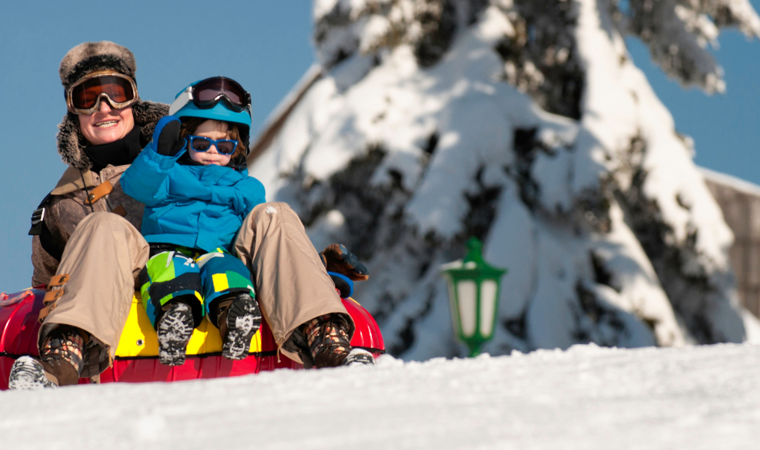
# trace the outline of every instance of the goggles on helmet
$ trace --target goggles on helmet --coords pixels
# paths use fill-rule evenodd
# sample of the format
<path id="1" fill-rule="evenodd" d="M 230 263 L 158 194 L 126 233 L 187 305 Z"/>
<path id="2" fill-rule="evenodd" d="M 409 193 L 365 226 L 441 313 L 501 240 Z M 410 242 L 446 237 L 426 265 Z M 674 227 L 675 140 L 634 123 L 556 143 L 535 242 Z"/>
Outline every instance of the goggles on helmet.
<path id="1" fill-rule="evenodd" d="M 250 115 L 251 105 L 251 96 L 240 84 L 229 78 L 219 76 L 205 79 L 193 85 L 189 86 L 182 92 L 177 97 L 170 107 L 169 115 L 173 115 L 186 105 L 191 102 L 199 109 L 209 109 L 214 107 L 220 102 L 224 102 L 225 106 L 233 112 L 240 112 L 248 110 Z"/>
<path id="2" fill-rule="evenodd" d="M 201 136 L 189 135 L 188 138 L 190 148 L 198 152 L 206 152 L 212 145 L 216 147 L 217 152 L 224 155 L 230 155 L 234 153 L 238 145 L 238 140 L 222 139 L 216 140 Z"/>
<path id="3" fill-rule="evenodd" d="M 131 78 L 117 72 L 108 71 L 89 74 L 69 87 L 66 93 L 67 107 L 70 112 L 77 114 L 92 114 L 99 109 L 101 99 L 105 98 L 113 109 L 123 109 L 135 103 L 139 98 L 135 81 Z"/>

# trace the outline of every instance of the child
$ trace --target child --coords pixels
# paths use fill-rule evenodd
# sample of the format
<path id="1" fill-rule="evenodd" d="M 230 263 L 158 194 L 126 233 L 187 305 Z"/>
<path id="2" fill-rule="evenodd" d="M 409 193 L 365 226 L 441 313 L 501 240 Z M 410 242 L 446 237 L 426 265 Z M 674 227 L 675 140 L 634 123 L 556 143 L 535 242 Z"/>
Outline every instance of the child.
<path id="1" fill-rule="evenodd" d="M 146 205 L 142 225 L 142 233 L 151 246 L 150 258 L 139 279 L 143 304 L 158 335 L 160 363 L 179 366 L 184 363 L 187 344 L 193 332 L 205 315 L 219 328 L 222 336 L 224 357 L 237 360 L 247 357 L 251 341 L 261 322 L 261 315 L 248 268 L 229 251 L 245 216 L 257 205 L 266 201 L 264 187 L 257 179 L 248 176 L 245 167 L 248 136 L 251 122 L 249 94 L 235 81 L 224 77 L 214 77 L 191 84 L 178 95 L 169 112 L 156 126 L 153 141 L 144 149 L 121 179 L 124 192 Z"/>

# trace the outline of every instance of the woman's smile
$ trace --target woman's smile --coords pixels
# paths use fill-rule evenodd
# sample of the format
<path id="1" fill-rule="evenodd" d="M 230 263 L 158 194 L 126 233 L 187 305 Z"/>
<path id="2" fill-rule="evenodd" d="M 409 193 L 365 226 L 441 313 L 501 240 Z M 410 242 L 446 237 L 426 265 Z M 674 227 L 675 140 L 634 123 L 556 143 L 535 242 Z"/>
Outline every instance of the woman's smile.
<path id="1" fill-rule="evenodd" d="M 82 114 L 78 115 L 81 131 L 85 138 L 93 145 L 100 145 L 114 142 L 126 136 L 134 128 L 134 119 L 131 107 L 120 109 L 112 109 L 107 100 L 101 99 L 98 111 L 88 115 Z"/>

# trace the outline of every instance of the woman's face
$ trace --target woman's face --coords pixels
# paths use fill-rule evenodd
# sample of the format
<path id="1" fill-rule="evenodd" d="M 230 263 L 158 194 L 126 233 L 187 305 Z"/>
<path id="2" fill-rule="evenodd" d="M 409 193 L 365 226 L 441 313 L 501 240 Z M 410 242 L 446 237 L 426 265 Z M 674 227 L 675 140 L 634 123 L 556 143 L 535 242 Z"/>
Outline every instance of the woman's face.
<path id="1" fill-rule="evenodd" d="M 105 99 L 101 99 L 99 107 L 95 113 L 87 115 L 81 114 L 78 115 L 80 125 L 80 129 L 85 138 L 93 145 L 100 145 L 114 142 L 126 136 L 134 128 L 134 120 L 132 106 L 120 110 L 112 109 L 109 103 Z"/>
<path id="2" fill-rule="evenodd" d="M 228 139 L 228 128 L 226 123 L 214 120 L 206 120 L 191 134 L 197 136 L 206 137 L 215 140 L 224 139 Z M 204 165 L 209 165 L 214 164 L 222 166 L 226 166 L 230 161 L 231 155 L 222 154 L 218 152 L 214 144 L 209 149 L 204 152 L 199 152 L 192 149 L 189 150 L 190 156 L 192 160 Z"/>

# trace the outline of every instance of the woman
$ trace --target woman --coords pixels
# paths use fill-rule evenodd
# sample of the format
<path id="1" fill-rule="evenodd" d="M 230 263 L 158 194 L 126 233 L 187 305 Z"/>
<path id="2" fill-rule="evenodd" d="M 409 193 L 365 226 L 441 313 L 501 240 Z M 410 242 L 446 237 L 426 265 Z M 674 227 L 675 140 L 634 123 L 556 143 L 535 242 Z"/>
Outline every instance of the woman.
<path id="1" fill-rule="evenodd" d="M 130 307 L 137 276 L 148 260 L 149 245 L 139 232 L 144 205 L 125 195 L 118 180 L 151 138 L 156 122 L 169 111 L 167 105 L 140 101 L 135 80 L 136 63 L 130 50 L 108 41 L 78 44 L 63 58 L 59 72 L 66 96 L 68 112 L 59 126 L 58 151 L 69 167 L 33 216 L 33 285 L 47 284 L 46 306 L 39 316 L 42 324 L 38 337 L 40 360 L 25 356 L 14 362 L 9 381 L 10 389 L 33 389 L 77 384 L 80 377 L 94 377 L 110 366 Z M 356 280 L 367 279 L 366 269 L 342 246 L 334 245 L 318 256 L 295 213 L 283 203 L 267 203 L 257 206 L 245 219 L 234 246 L 238 255 L 250 269 L 264 316 L 268 320 L 276 341 L 286 355 L 297 360 L 311 360 L 318 368 L 353 363 L 372 364 L 371 354 L 349 346 L 354 324 L 343 306 L 325 267 Z M 191 96 L 176 101 L 192 102 Z"/>

